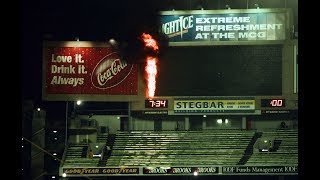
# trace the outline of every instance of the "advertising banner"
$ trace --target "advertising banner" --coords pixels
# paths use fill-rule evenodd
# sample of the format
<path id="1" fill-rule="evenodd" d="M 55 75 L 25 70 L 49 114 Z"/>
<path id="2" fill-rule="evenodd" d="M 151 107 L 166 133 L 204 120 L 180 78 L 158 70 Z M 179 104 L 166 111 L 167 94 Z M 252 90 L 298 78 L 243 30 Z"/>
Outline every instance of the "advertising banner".
<path id="1" fill-rule="evenodd" d="M 241 113 L 239 112 L 247 113 L 251 113 L 255 112 L 255 101 L 254 97 L 215 97 L 217 98 L 203 99 L 199 99 L 201 98 L 195 99 L 188 98 L 184 99 L 180 98 L 178 99 L 174 99 L 174 113 Z"/>
<path id="2" fill-rule="evenodd" d="M 168 113 L 168 111 L 166 110 L 149 110 L 147 111 L 143 111 L 143 114 L 148 115 L 167 115 Z"/>
<path id="3" fill-rule="evenodd" d="M 56 94 L 93 94 L 100 95 L 98 94 L 109 95 L 136 95 L 138 92 L 138 80 L 137 65 L 133 64 L 128 64 L 126 61 L 122 60 L 120 54 L 111 47 L 86 47 L 76 46 L 72 47 L 66 46 L 65 47 L 61 46 L 53 47 L 55 46 L 45 46 L 43 52 L 44 64 L 43 68 L 44 74 L 44 91 L 45 95 Z"/>
<path id="4" fill-rule="evenodd" d="M 65 167 L 61 169 L 60 174 L 65 173 L 67 177 L 86 176 L 134 176 L 138 175 L 147 176 L 194 176 L 195 174 L 199 176 L 214 175 L 298 175 L 298 166 L 293 165 L 291 166 L 242 166 L 236 165 L 238 166 L 190 166 L 168 167 L 141 167 L 143 166 L 135 167 L 79 167 L 72 168 L 70 167 Z"/>
<path id="5" fill-rule="evenodd" d="M 167 36 L 169 42 L 194 42 L 198 41 L 202 42 L 215 41 L 245 41 L 276 40 L 286 40 L 286 32 L 288 17 L 285 10 L 277 11 L 270 9 L 258 10 L 222 10 L 190 11 L 162 11 L 160 14 L 161 32 Z"/>
<path id="6" fill-rule="evenodd" d="M 287 114 L 294 113 L 294 110 L 261 110 L 261 114 Z"/>
<path id="7" fill-rule="evenodd" d="M 139 174 L 139 168 L 63 168 L 62 172 L 65 173 L 70 176 L 75 175 L 95 175 L 104 174 L 108 175 L 117 174 Z"/>
<path id="8" fill-rule="evenodd" d="M 217 174 L 219 173 L 218 168 L 219 167 L 144 167 L 143 170 L 143 174 L 151 174 L 155 175 L 158 174 L 162 174 L 181 175 L 193 175 L 195 171 L 196 172 L 199 174 L 204 175 L 208 175 Z"/>
<path id="9" fill-rule="evenodd" d="M 222 169 L 222 173 L 227 175 L 228 174 L 239 174 L 237 175 L 244 174 L 272 174 L 270 175 L 279 174 L 298 174 L 298 167 L 296 166 L 223 166 Z"/>

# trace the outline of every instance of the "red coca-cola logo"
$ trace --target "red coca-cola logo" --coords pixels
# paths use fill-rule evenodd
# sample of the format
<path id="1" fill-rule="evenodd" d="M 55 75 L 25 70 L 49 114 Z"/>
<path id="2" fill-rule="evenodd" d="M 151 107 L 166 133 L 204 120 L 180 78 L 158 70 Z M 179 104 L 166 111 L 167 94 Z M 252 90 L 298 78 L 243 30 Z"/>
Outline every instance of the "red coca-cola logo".
<path id="1" fill-rule="evenodd" d="M 127 78 L 131 71 L 132 71 L 133 65 L 129 65 L 125 62 L 120 60 L 120 56 L 119 56 L 118 52 L 114 52 L 107 55 L 100 60 L 95 67 L 91 76 L 91 80 L 94 87 L 101 89 L 106 89 L 114 87 L 118 85 Z"/>

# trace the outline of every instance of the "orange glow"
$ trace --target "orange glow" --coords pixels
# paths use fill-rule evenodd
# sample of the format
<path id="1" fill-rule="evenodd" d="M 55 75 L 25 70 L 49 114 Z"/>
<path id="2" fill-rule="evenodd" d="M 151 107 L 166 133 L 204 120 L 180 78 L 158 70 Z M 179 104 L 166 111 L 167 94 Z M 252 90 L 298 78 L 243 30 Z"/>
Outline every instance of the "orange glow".
<path id="1" fill-rule="evenodd" d="M 157 66 L 157 59 L 156 57 L 148 56 L 146 59 L 146 63 L 145 70 L 146 74 L 145 75 L 147 82 L 146 96 L 147 98 L 151 98 L 154 97 L 156 88 L 156 84 Z M 159 48 L 155 39 L 153 39 L 151 35 L 143 33 L 142 36 L 141 36 L 145 44 L 145 47 L 150 48 L 154 51 L 156 52 L 160 49 Z"/>
<path id="2" fill-rule="evenodd" d="M 147 76 L 147 91 L 146 93 L 148 98 L 150 98 L 154 97 L 156 87 L 156 83 L 157 67 L 156 62 L 157 64 L 157 59 L 153 57 L 147 57 L 147 64 L 145 68 L 145 69 Z"/>
<path id="3" fill-rule="evenodd" d="M 143 41 L 144 39 L 145 45 L 146 47 L 150 47 L 151 48 L 155 51 L 157 51 L 159 48 L 155 39 L 153 39 L 151 35 L 143 33 L 142 36 Z"/>

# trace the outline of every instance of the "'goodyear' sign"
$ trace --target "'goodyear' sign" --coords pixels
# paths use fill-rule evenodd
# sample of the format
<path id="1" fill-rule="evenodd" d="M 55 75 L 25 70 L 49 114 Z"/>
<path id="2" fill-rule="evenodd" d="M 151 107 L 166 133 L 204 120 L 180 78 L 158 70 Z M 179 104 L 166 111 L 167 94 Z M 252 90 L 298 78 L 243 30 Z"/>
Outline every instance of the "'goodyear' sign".
<path id="1" fill-rule="evenodd" d="M 63 171 L 63 173 L 65 173 L 68 175 L 87 175 L 110 174 L 139 174 L 139 168 L 64 168 Z"/>

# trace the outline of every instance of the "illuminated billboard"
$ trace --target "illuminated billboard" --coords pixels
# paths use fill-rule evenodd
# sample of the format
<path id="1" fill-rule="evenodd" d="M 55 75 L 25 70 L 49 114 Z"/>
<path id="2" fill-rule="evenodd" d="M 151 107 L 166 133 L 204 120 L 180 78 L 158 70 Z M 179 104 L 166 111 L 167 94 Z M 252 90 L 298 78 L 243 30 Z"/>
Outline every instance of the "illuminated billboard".
<path id="1" fill-rule="evenodd" d="M 174 99 L 174 113 L 241 113 L 254 113 L 255 111 L 255 101 L 254 97 L 233 97 L 229 96 L 231 97 L 212 97 L 211 99 L 201 98 L 196 99 L 194 98 L 180 98 Z"/>
<path id="2" fill-rule="evenodd" d="M 121 55 L 110 46 L 107 44 L 102 44 L 98 45 L 90 42 L 72 42 L 58 43 L 48 42 L 44 44 L 43 53 L 43 98 L 51 100 L 50 96 L 59 95 L 58 101 L 59 100 L 68 95 L 75 95 L 79 96 L 84 95 L 138 95 L 138 80 L 137 65 L 133 64 L 129 64 L 125 61 L 121 59 Z"/>
<path id="3" fill-rule="evenodd" d="M 285 9 L 251 9 L 249 10 L 204 10 L 182 11 L 164 11 L 160 12 L 160 18 L 161 32 L 167 36 L 168 40 L 171 45 L 185 45 L 183 43 L 188 42 L 192 44 L 196 42 L 200 45 L 205 45 L 209 42 L 234 41 L 238 42 L 245 41 L 264 41 L 277 40 L 281 41 L 286 39 L 286 32 L 289 27 L 289 12 Z"/>

